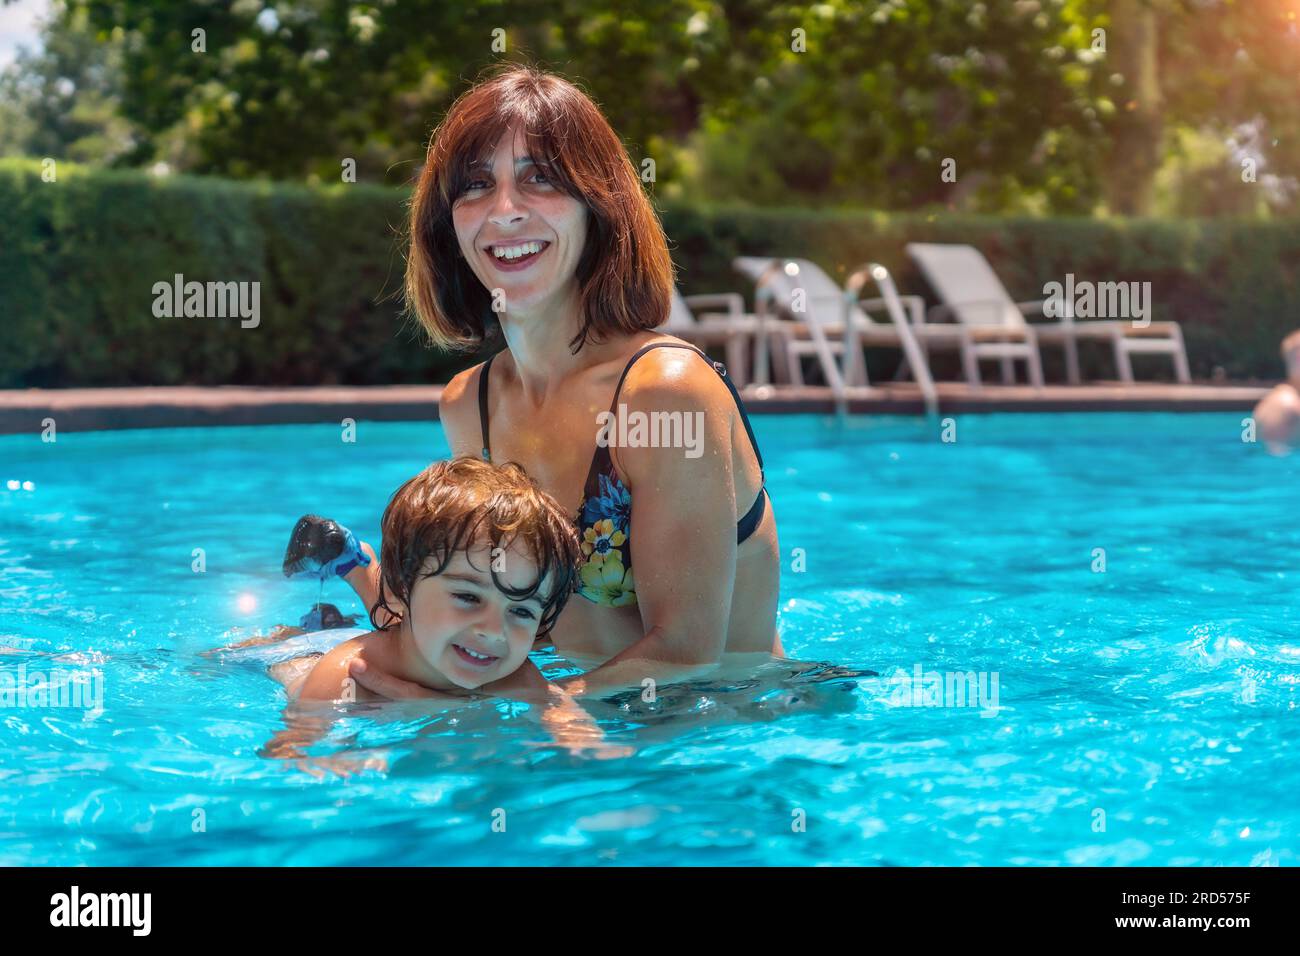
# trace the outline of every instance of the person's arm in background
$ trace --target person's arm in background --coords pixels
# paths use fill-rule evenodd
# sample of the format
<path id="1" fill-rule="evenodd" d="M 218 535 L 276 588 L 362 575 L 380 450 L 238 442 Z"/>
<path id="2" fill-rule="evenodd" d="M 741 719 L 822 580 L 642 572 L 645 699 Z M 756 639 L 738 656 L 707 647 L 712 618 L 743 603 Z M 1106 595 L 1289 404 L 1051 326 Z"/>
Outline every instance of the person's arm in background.
<path id="1" fill-rule="evenodd" d="M 598 668 L 562 682 L 574 694 L 588 694 L 641 686 L 646 678 L 662 683 L 707 673 L 717 666 L 725 647 L 737 561 L 736 523 L 738 513 L 732 468 L 732 424 L 734 400 L 712 370 L 692 355 L 666 349 L 646 356 L 630 373 L 621 398 L 631 412 L 678 413 L 694 422 L 702 419 L 702 454 L 692 459 L 684 448 L 644 447 L 610 449 L 629 482 L 632 496 L 631 547 L 637 599 L 645 632 L 642 638 Z"/>
<path id="2" fill-rule="evenodd" d="M 1270 453 L 1280 456 L 1288 453 L 1300 434 L 1300 391 L 1289 381 L 1272 388 L 1254 408 L 1252 417 L 1256 424 L 1259 438 L 1263 440 Z"/>

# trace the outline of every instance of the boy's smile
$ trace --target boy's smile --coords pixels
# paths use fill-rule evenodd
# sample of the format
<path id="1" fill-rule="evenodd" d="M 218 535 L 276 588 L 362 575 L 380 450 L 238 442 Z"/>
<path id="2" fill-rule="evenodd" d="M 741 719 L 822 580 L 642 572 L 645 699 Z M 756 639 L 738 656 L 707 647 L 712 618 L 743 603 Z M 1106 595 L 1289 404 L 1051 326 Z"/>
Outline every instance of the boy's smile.
<path id="1" fill-rule="evenodd" d="M 513 598 L 500 588 L 525 590 L 537 580 L 538 568 L 530 556 L 513 546 L 495 553 L 484 543 L 471 549 L 454 553 L 441 574 L 418 578 L 412 590 L 410 606 L 398 635 L 398 657 L 409 678 L 434 689 L 474 689 L 512 673 L 525 662 L 536 635 L 544 608 L 540 594 L 524 599 Z"/>
<path id="2" fill-rule="evenodd" d="M 465 662 L 473 666 L 486 667 L 499 660 L 499 656 L 492 655 L 484 653 L 477 653 L 469 647 L 461 644 L 453 643 L 451 646 L 461 657 Z"/>

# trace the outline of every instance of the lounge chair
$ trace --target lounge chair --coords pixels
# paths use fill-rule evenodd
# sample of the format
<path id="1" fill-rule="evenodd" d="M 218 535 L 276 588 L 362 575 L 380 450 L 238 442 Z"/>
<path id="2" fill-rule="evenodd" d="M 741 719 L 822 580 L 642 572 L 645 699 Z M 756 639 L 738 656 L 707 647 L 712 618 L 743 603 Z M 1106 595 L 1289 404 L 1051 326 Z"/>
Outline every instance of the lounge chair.
<path id="1" fill-rule="evenodd" d="M 944 303 L 931 310 L 926 321 L 933 322 L 950 315 L 970 331 L 969 344 L 962 349 L 967 381 L 979 385 L 978 360 L 987 357 L 1001 358 L 1004 383 L 1012 379 L 1011 360 L 1022 357 L 1029 363 L 1030 375 L 1036 386 L 1042 384 L 1037 343 L 1061 344 L 1065 349 L 1068 382 L 1080 384 L 1077 344 L 1080 339 L 1105 340 L 1112 345 L 1120 381 L 1133 383 L 1132 354 L 1170 354 L 1179 383 L 1191 382 L 1182 331 L 1177 322 L 1154 322 L 1142 328 L 1123 320 L 1074 321 L 1069 303 L 1051 300 L 1015 303 L 982 254 L 970 245 L 911 243 L 905 248 Z M 1050 301 L 1063 322 L 1029 324 L 1024 316 L 1043 313 Z"/>
<path id="2" fill-rule="evenodd" d="M 927 321 L 938 325 L 950 316 L 956 319 L 961 329 L 961 352 L 966 381 L 977 388 L 980 384 L 979 360 L 993 357 L 1000 361 L 1004 385 L 1014 383 L 1013 362 L 1025 360 L 1030 381 L 1036 387 L 1042 388 L 1043 381 L 1036 328 L 1031 328 L 985 263 L 985 270 L 979 270 L 962 249 L 980 255 L 972 247 L 911 243 L 905 247 L 944 303 L 928 312 Z"/>

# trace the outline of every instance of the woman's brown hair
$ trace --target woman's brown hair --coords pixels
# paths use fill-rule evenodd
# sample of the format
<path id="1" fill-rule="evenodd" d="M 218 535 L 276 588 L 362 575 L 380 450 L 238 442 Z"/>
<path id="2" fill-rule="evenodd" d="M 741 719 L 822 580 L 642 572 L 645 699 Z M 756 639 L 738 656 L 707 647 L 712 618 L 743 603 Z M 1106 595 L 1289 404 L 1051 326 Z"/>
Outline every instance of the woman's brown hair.
<path id="1" fill-rule="evenodd" d="M 668 315 L 674 279 L 664 232 L 624 147 L 596 104 L 576 86 L 561 77 L 529 67 L 512 66 L 472 87 L 457 99 L 435 131 L 411 203 L 405 286 L 408 311 L 413 311 L 436 346 L 470 351 L 481 345 L 497 326 L 490 295 L 461 255 L 452 217 L 452 206 L 470 180 L 471 166 L 487 157 L 505 132 L 515 129 L 524 135 L 530 155 L 546 165 L 551 182 L 588 208 L 586 243 L 575 272 L 580 287 L 581 329 L 570 344 L 576 354 L 585 342 L 657 327 Z"/>
<path id="2" fill-rule="evenodd" d="M 512 590 L 491 571 L 494 586 L 514 600 L 524 601 L 536 595 L 544 607 L 536 637 L 543 637 L 550 631 L 571 594 L 581 556 L 577 532 L 561 506 L 514 463 L 495 465 L 467 455 L 433 464 L 403 484 L 391 497 L 381 521 L 380 585 L 377 603 L 371 610 L 371 624 L 377 629 L 388 627 L 401 617 L 401 610 L 389 604 L 390 598 L 408 606 L 416 581 L 442 573 L 455 553 L 483 546 L 509 548 L 515 542 L 532 558 L 539 572 L 533 584 Z M 381 608 L 387 615 L 382 625 L 378 619 Z"/>

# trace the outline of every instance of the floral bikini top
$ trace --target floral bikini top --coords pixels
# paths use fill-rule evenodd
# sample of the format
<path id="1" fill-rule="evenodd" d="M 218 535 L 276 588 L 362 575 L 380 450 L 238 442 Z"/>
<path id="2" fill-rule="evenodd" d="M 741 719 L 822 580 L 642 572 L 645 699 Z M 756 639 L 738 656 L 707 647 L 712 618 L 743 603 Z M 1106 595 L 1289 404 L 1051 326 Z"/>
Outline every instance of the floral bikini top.
<path id="1" fill-rule="evenodd" d="M 630 549 L 631 496 L 613 466 L 608 446 L 597 444 L 584 487 L 584 496 L 575 520 L 580 535 L 583 560 L 575 585 L 577 592 L 594 603 L 613 607 L 632 606 L 637 604 Z M 649 344 L 636 352 L 627 363 L 617 385 L 610 411 L 615 414 L 622 385 L 633 364 L 646 352 L 661 347 L 688 348 L 709 362 L 733 395 L 762 473 L 763 464 L 745 408 L 723 364 L 709 360 L 706 354 L 693 346 L 679 343 L 663 342 Z M 495 354 L 485 362 L 479 377 L 479 402 L 483 458 L 490 462 L 488 395 L 490 368 Z M 755 502 L 737 524 L 737 542 L 744 542 L 756 529 L 765 513 L 765 477 Z"/>

